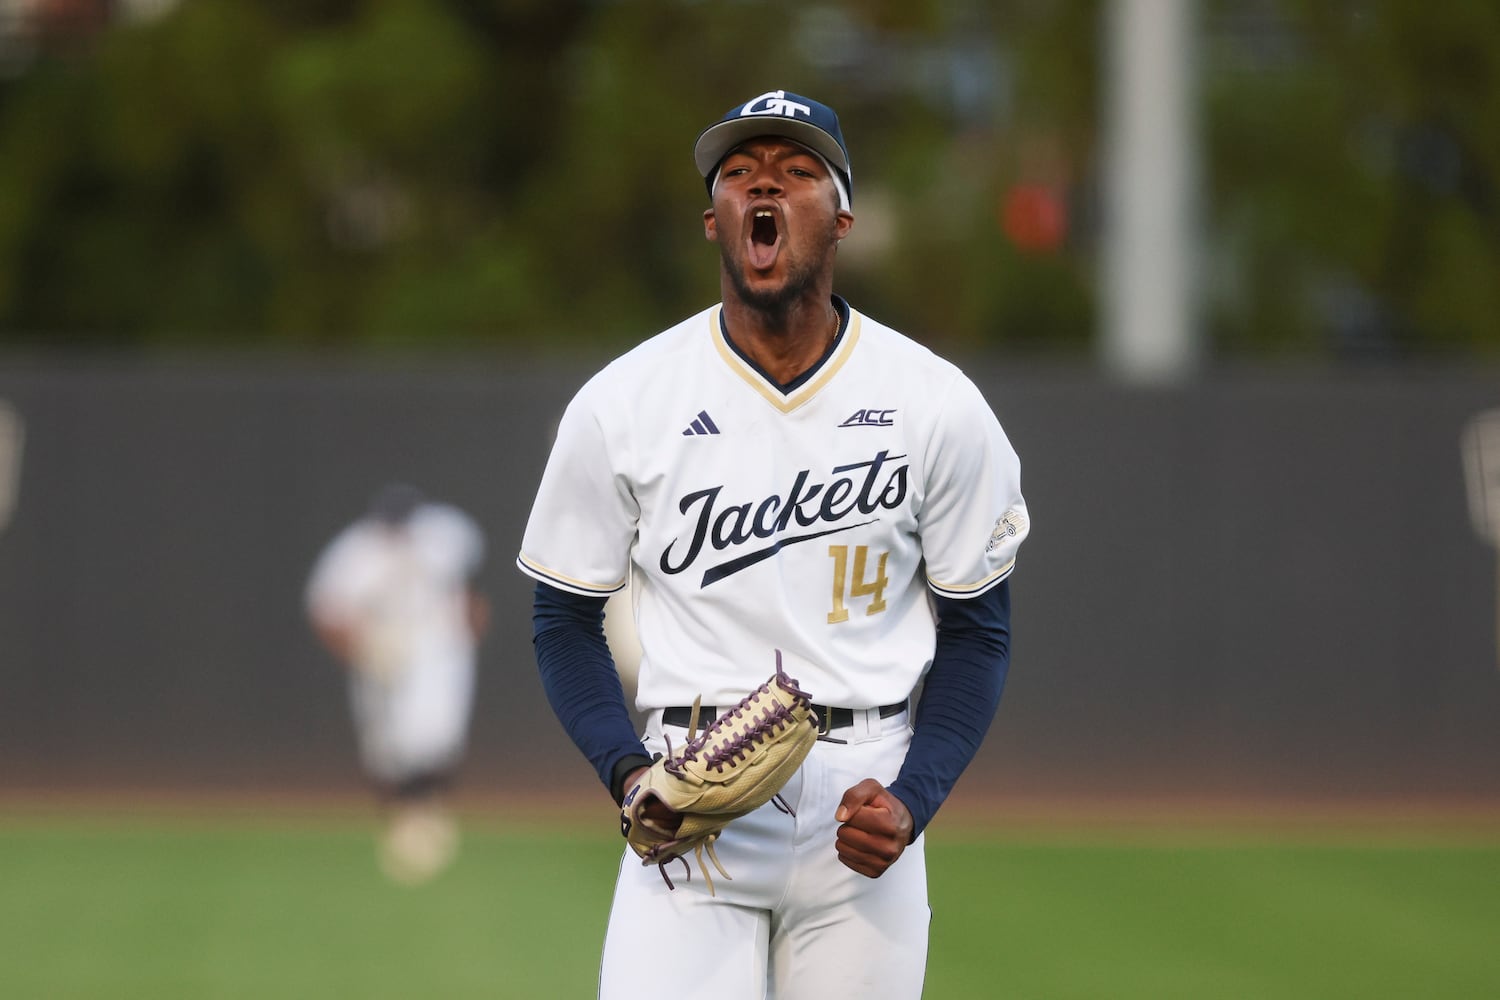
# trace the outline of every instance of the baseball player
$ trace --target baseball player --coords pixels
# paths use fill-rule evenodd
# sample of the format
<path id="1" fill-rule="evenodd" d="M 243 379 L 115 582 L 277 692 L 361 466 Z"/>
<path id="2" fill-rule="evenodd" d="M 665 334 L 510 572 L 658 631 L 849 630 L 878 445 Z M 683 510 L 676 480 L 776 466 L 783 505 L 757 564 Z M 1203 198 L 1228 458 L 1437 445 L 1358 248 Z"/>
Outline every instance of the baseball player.
<path id="1" fill-rule="evenodd" d="M 394 483 L 375 494 L 365 515 L 339 533 L 319 555 L 306 587 L 306 609 L 315 631 L 331 653 L 347 666 L 351 707 L 362 764 L 376 786 L 388 817 L 379 853 L 383 871 L 397 882 L 416 884 L 432 878 L 452 861 L 457 848 L 457 828 L 443 800 L 464 751 L 473 697 L 478 639 L 486 626 L 487 606 L 470 582 L 483 557 L 484 543 L 479 527 L 458 508 L 428 500 L 413 487 Z"/>
<path id="2" fill-rule="evenodd" d="M 590 379 L 567 407 L 524 534 L 517 565 L 534 579 L 534 644 L 544 687 L 558 718 L 617 802 L 655 755 L 684 744 L 695 698 L 707 719 L 763 682 L 780 650 L 786 671 L 814 700 L 824 734 L 774 802 L 728 825 L 716 846 L 727 879 L 678 878 L 673 888 L 628 850 L 623 856 L 602 955 L 599 995 L 610 1000 L 681 988 L 728 998 L 918 997 L 924 980 L 929 918 L 922 833 L 978 748 L 999 703 L 1008 664 L 1011 571 L 1029 526 L 1016 455 L 981 392 L 954 365 L 855 309 L 832 291 L 837 248 L 853 227 L 851 161 L 835 113 L 816 101 L 778 89 L 739 105 L 699 135 L 693 155 L 712 202 L 703 215 L 705 238 L 719 247 L 721 302 L 637 346 Z M 647 719 L 644 734 L 634 732 L 600 624 L 605 601 L 632 579 L 640 645 L 636 705 Z M 665 943 L 671 950 L 670 969 L 642 962 Z"/>

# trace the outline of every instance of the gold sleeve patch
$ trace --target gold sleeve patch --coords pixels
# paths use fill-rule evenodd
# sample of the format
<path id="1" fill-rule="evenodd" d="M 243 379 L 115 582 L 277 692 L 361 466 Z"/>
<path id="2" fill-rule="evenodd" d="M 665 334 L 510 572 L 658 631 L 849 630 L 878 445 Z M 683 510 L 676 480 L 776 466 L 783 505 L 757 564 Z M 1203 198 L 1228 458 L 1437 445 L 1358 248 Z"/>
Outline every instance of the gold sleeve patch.
<path id="1" fill-rule="evenodd" d="M 1026 516 L 1023 512 L 1013 509 L 1009 509 L 996 521 L 986 548 L 987 553 L 992 551 L 1009 538 L 1013 538 L 1024 532 L 1027 522 Z"/>

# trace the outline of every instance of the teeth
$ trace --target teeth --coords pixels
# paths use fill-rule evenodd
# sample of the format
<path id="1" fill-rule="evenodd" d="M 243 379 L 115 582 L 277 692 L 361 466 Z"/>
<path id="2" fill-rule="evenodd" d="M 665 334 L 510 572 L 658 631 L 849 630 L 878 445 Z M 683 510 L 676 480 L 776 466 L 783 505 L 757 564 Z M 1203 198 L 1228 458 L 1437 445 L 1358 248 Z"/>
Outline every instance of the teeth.
<path id="1" fill-rule="evenodd" d="M 755 211 L 755 218 L 769 218 L 773 216 L 773 213 L 769 210 L 764 209 Z"/>

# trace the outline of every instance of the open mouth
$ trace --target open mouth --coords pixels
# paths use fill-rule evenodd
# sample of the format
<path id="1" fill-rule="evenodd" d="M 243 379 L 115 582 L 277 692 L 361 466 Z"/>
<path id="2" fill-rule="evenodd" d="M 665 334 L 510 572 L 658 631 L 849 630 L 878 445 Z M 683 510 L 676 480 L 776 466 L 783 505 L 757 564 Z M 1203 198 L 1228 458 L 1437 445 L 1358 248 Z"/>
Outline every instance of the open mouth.
<path id="1" fill-rule="evenodd" d="M 770 210 L 761 209 L 755 212 L 752 224 L 752 241 L 758 244 L 774 245 L 777 238 L 777 227 L 774 215 Z"/>
<path id="2" fill-rule="evenodd" d="M 752 214 L 749 238 L 749 250 L 750 264 L 759 269 L 769 269 L 776 260 L 781 238 L 776 215 L 771 209 L 757 209 Z"/>

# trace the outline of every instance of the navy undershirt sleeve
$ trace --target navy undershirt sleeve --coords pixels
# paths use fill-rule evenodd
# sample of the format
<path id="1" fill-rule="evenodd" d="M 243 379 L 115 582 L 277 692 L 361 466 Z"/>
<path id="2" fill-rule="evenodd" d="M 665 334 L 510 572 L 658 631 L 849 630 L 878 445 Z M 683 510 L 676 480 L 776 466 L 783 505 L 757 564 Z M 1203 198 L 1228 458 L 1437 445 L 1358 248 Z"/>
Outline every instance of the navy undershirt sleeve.
<path id="1" fill-rule="evenodd" d="M 541 681 L 551 707 L 564 728 L 618 802 L 620 797 L 618 787 L 626 772 L 638 764 L 649 764 L 625 703 L 624 693 L 603 629 L 605 598 L 579 596 L 539 582 L 534 589 L 533 622 L 533 643 Z"/>
<path id="2" fill-rule="evenodd" d="M 906 805 L 914 821 L 913 839 L 927 826 L 977 751 L 997 711 L 1008 671 L 1010 636 L 1010 598 L 1008 580 L 975 598 L 962 600 L 934 596 L 937 616 L 936 649 L 915 713 L 913 737 L 906 759 L 890 790 Z"/>

